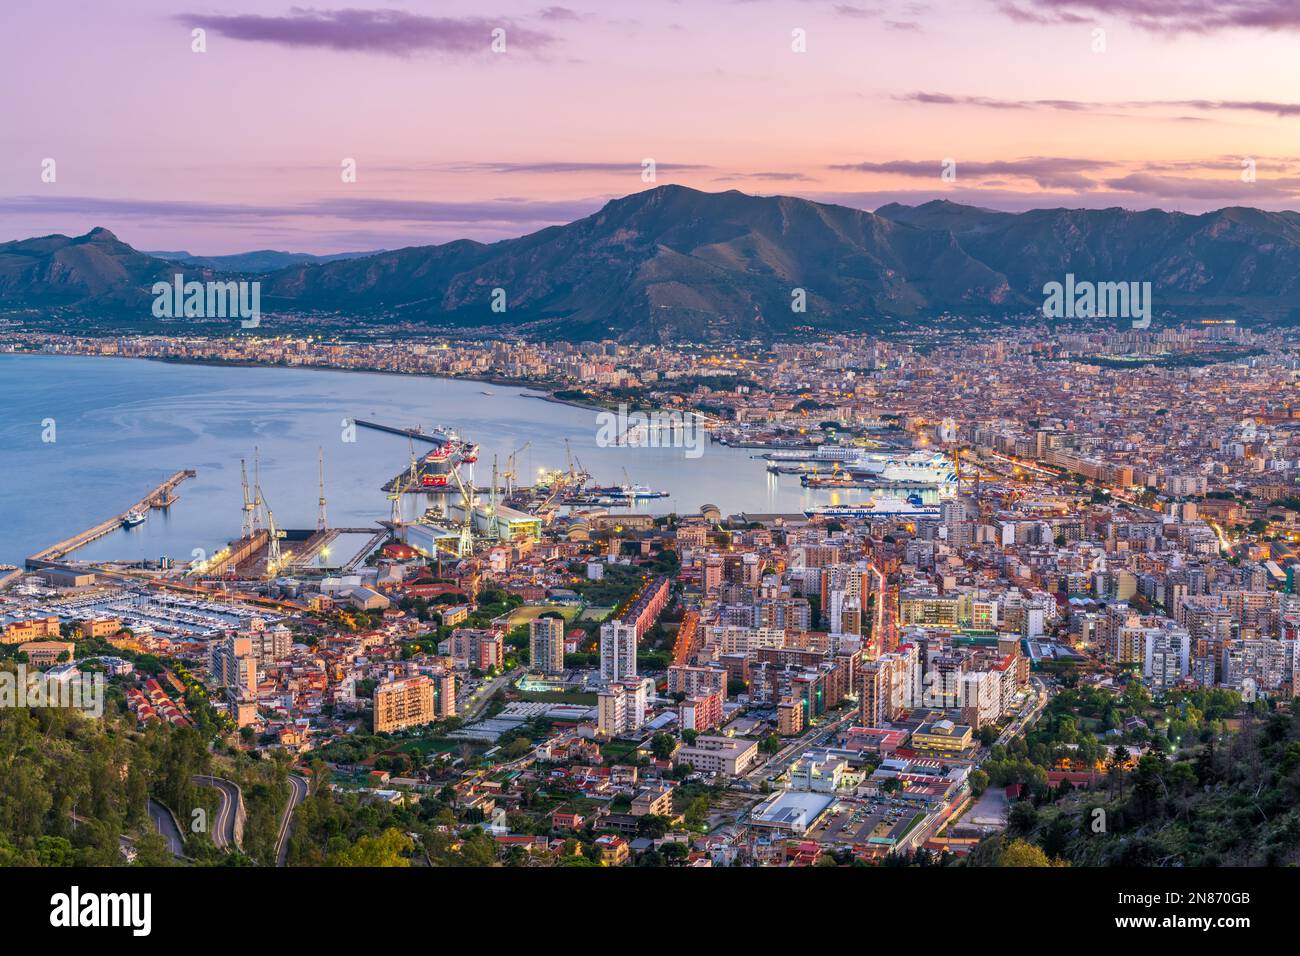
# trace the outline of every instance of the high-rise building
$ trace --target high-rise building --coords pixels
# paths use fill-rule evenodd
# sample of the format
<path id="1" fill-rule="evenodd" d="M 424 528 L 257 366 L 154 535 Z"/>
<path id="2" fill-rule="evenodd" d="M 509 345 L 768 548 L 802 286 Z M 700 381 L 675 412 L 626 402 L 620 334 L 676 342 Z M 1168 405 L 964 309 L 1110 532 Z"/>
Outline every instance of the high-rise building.
<path id="1" fill-rule="evenodd" d="M 1143 653 L 1143 676 L 1150 685 L 1159 690 L 1168 690 L 1190 673 L 1191 641 L 1186 629 L 1174 626 L 1149 628 L 1145 631 Z"/>
<path id="2" fill-rule="evenodd" d="M 639 680 L 632 679 L 624 681 L 614 682 L 598 693 L 598 732 L 604 736 L 611 737 L 637 730 L 644 723 L 651 682 L 647 679 Z"/>
<path id="3" fill-rule="evenodd" d="M 212 643 L 210 653 L 211 674 L 214 682 L 225 690 L 227 697 L 233 701 L 254 699 L 257 691 L 257 663 L 251 638 L 232 635 Z"/>
<path id="4" fill-rule="evenodd" d="M 435 718 L 440 719 L 452 717 L 456 715 L 456 679 L 454 675 L 448 672 L 432 674 L 431 679 L 433 683 L 434 695 L 433 705 Z"/>
<path id="5" fill-rule="evenodd" d="M 543 674 L 558 674 L 564 672 L 564 643 L 565 621 L 559 617 L 538 617 L 529 622 L 530 669 Z"/>
<path id="6" fill-rule="evenodd" d="M 604 681 L 612 682 L 632 679 L 636 677 L 637 632 L 635 626 L 618 621 L 613 621 L 602 624 L 600 639 L 600 654 L 601 676 Z"/>
<path id="7" fill-rule="evenodd" d="M 377 734 L 429 723 L 434 720 L 434 685 L 431 678 L 422 675 L 385 682 L 377 685 L 374 692 L 374 729 Z"/>

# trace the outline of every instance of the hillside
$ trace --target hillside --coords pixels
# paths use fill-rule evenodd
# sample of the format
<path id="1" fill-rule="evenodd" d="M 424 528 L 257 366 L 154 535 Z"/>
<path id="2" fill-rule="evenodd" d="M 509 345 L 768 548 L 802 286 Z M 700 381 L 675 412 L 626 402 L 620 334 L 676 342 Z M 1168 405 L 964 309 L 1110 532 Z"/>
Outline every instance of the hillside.
<path id="1" fill-rule="evenodd" d="M 611 201 L 591 217 L 489 245 L 465 240 L 326 261 L 301 261 L 266 273 L 290 253 L 264 253 L 188 259 L 186 279 L 238 273 L 261 280 L 263 311 L 343 313 L 361 323 L 397 320 L 453 327 L 504 325 L 546 337 L 577 340 L 610 337 L 628 341 L 715 340 L 740 336 L 775 337 L 802 330 L 884 330 L 904 321 L 947 313 L 962 316 L 1022 314 L 1041 308 L 1043 284 L 1073 273 L 1081 280 L 1153 282 L 1156 313 L 1230 316 L 1249 320 L 1292 321 L 1300 316 L 1300 214 L 1231 207 L 1202 215 L 1150 211 L 1046 209 L 1014 214 L 937 201 L 914 207 L 892 204 L 872 213 L 790 197 L 756 197 L 737 192 L 708 193 L 667 185 Z M 136 251 L 100 227 L 82 237 L 53 236 L 0 244 L 0 309 L 47 308 L 138 320 L 149 301 L 149 285 L 176 272 L 177 264 Z M 493 311 L 494 289 L 504 290 L 506 311 Z M 805 290 L 806 311 L 792 309 L 796 289 Z"/>

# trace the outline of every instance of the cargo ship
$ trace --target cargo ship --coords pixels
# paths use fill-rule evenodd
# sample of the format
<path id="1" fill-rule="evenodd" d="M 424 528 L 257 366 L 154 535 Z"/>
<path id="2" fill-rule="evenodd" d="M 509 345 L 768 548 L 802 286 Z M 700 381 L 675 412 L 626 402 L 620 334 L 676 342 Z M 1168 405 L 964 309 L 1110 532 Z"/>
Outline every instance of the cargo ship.
<path id="1" fill-rule="evenodd" d="M 127 528 L 138 526 L 146 521 L 146 514 L 136 510 L 131 510 L 126 513 L 122 519 L 122 525 Z"/>

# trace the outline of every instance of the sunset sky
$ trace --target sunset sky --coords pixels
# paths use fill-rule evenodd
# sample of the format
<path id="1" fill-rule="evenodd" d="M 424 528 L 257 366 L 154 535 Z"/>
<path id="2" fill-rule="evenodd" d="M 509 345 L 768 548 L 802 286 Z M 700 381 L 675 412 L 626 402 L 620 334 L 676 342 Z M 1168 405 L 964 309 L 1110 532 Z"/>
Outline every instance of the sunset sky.
<path id="1" fill-rule="evenodd" d="M 692 2 L 580 2 L 357 0 L 312 7 L 271 0 L 6 0 L 0 10 L 0 241 L 106 226 L 137 248 L 212 254 L 267 248 L 321 253 L 514 236 L 586 215 L 610 198 L 643 189 L 641 160 L 655 159 L 658 183 L 800 196 L 870 209 L 891 201 L 918 203 L 938 197 L 1010 210 L 1059 205 L 1206 210 L 1228 205 L 1300 209 L 1300 2 L 1291 0 L 967 0 L 946 3 L 885 0 L 696 0 Z M 356 159 L 357 182 L 340 179 L 343 159 Z M 195 28 L 206 30 L 206 53 L 191 52 Z M 957 161 L 954 183 L 939 177 L 946 157 Z M 42 182 L 42 161 L 55 159 L 56 182 Z M 1257 180 L 1242 182 L 1244 158 L 1256 162 Z M 806 53 L 792 50 L 794 30 L 806 31 Z M 491 48 L 496 28 L 505 29 L 506 52 Z"/>

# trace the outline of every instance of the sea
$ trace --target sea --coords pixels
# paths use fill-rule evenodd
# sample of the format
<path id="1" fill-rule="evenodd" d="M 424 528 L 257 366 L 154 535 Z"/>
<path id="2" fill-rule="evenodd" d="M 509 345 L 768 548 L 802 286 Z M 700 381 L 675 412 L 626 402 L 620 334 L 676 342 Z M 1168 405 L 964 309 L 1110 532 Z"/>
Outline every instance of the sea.
<path id="1" fill-rule="evenodd" d="M 431 446 L 396 435 L 349 425 L 357 418 L 405 428 L 449 428 L 481 446 L 473 480 L 482 487 L 490 482 L 494 455 L 500 471 L 516 449 L 517 484 L 528 484 L 540 469 L 565 468 L 570 453 L 599 485 L 639 484 L 670 493 L 668 497 L 639 502 L 634 510 L 658 514 L 698 514 L 702 505 L 713 504 L 723 513 L 796 513 L 814 505 L 865 501 L 870 490 L 807 490 L 797 476 L 769 474 L 759 451 L 706 443 L 699 449 L 607 445 L 595 410 L 556 402 L 526 388 L 439 377 L 300 368 L 203 365 L 127 358 L 0 353 L 0 563 L 21 565 L 25 557 L 123 511 L 177 470 L 192 469 L 198 474 L 178 487 L 178 500 L 166 510 L 151 510 L 144 524 L 116 531 L 74 552 L 73 558 L 92 560 L 189 560 L 215 551 L 240 535 L 242 512 L 241 459 L 253 479 L 255 462 L 265 500 L 281 529 L 314 529 L 319 508 L 318 453 L 323 453 L 327 514 L 331 528 L 367 528 L 390 517 L 392 504 L 381 486 Z M 438 500 L 424 494 L 404 496 L 403 517 L 412 521 Z"/>

